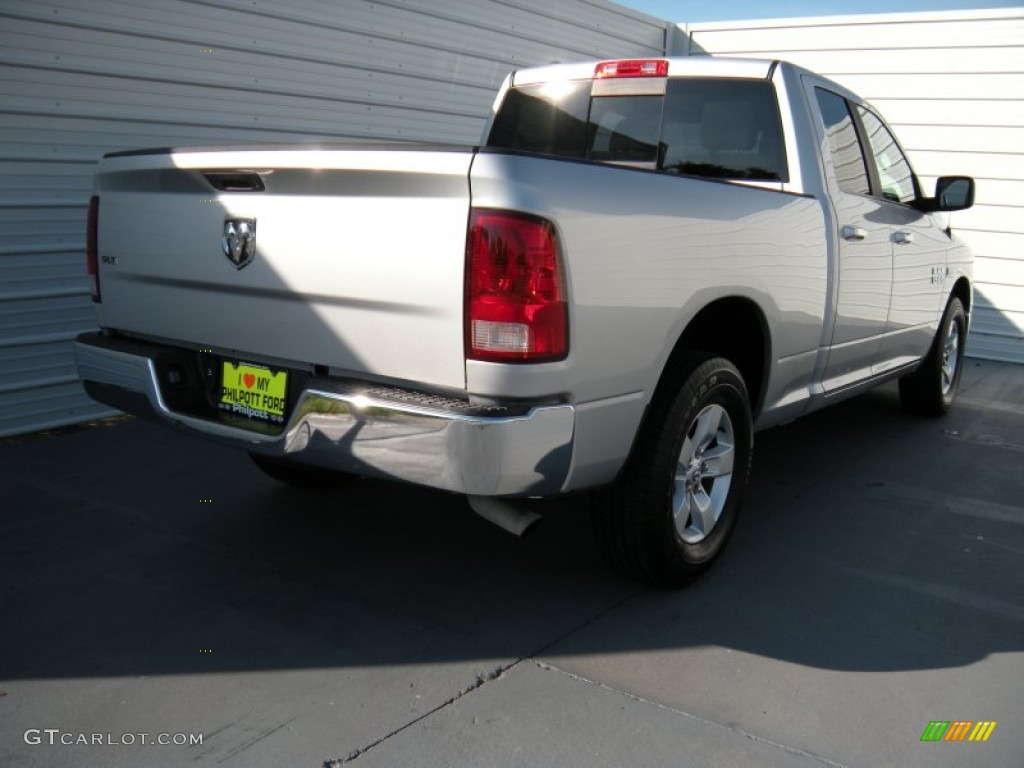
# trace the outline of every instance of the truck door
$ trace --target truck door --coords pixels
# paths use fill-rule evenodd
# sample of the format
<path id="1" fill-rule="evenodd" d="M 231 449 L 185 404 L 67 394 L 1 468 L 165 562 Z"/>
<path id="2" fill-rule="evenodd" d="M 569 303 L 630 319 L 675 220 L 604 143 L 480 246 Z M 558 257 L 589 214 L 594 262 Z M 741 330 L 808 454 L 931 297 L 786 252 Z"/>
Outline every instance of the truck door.
<path id="1" fill-rule="evenodd" d="M 925 355 L 932 339 L 942 306 L 946 259 L 949 236 L 930 215 L 916 206 L 921 196 L 919 185 L 908 160 L 894 137 L 882 119 L 865 107 L 858 105 L 856 111 L 870 150 L 869 163 L 875 196 L 885 201 L 880 211 L 889 223 L 893 254 L 893 286 L 886 328 L 874 369 L 875 374 L 917 360 Z"/>
<path id="2" fill-rule="evenodd" d="M 889 203 L 872 196 L 869 168 L 852 104 L 841 95 L 809 80 L 811 103 L 816 105 L 827 148 L 823 158 L 828 191 L 833 207 L 836 255 L 833 261 L 837 286 L 834 309 L 834 322 L 827 362 L 822 383 L 825 390 L 830 391 L 870 377 L 887 325 L 892 287 L 893 255 L 889 218 L 884 208 Z"/>

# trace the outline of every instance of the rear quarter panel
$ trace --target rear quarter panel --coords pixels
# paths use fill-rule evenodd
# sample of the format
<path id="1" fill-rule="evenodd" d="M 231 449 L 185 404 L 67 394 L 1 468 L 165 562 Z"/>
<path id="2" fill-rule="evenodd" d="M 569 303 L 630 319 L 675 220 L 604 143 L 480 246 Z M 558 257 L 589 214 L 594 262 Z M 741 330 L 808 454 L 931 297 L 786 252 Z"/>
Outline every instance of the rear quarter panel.
<path id="1" fill-rule="evenodd" d="M 821 203 L 813 198 L 750 187 L 612 166 L 485 151 L 476 157 L 470 176 L 473 206 L 521 210 L 555 221 L 564 251 L 570 300 L 570 354 L 565 361 L 539 366 L 516 366 L 471 362 L 467 364 L 467 387 L 471 393 L 492 397 L 531 397 L 559 393 L 568 401 L 581 404 L 635 394 L 646 405 L 673 347 L 690 320 L 713 300 L 731 296 L 748 298 L 761 309 L 771 336 L 770 369 L 787 373 L 770 377 L 765 405 L 787 398 L 789 392 L 807 387 L 821 333 L 827 290 L 826 232 Z M 785 361 L 801 361 L 794 368 Z"/>

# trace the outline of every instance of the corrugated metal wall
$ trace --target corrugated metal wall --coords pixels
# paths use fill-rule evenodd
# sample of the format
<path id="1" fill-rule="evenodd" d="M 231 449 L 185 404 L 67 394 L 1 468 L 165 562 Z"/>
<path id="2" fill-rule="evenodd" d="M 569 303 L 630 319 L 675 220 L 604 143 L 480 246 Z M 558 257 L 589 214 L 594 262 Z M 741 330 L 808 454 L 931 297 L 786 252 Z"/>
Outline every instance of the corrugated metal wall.
<path id="1" fill-rule="evenodd" d="M 558 61 L 625 55 L 662 55 L 666 24 L 603 0 L 337 0 L 206 0 L 64 0 L 57 2 L 2 0 L 0 7 L 0 436 L 73 423 L 108 412 L 85 397 L 73 370 L 71 339 L 94 324 L 84 269 L 84 219 L 93 166 L 104 152 L 118 148 L 265 141 L 376 139 L 476 143 L 500 81 L 513 68 Z"/>
<path id="2" fill-rule="evenodd" d="M 874 103 L 893 126 L 928 190 L 938 174 L 960 173 L 975 176 L 978 182 L 977 204 L 972 210 L 952 215 L 952 226 L 976 253 L 976 303 L 968 351 L 973 356 L 1024 363 L 1024 9 L 994 10 L 682 25 L 671 43 L 674 52 L 787 59 L 830 77 Z"/>

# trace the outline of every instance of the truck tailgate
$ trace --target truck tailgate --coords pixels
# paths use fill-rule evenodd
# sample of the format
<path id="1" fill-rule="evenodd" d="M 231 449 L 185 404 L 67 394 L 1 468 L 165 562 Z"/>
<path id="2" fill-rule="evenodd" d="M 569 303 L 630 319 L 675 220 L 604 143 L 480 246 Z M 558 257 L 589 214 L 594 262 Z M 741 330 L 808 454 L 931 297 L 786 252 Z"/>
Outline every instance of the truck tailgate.
<path id="1" fill-rule="evenodd" d="M 336 149 L 167 151 L 117 154 L 104 159 L 98 171 L 100 284 L 103 301 L 98 307 L 101 326 L 196 347 L 209 347 L 257 362 L 265 359 L 326 366 L 339 373 L 365 374 L 447 388 L 465 388 L 463 333 L 463 277 L 472 149 Z M 245 262 L 238 234 L 247 225 L 255 231 L 253 259 L 238 266 L 229 256 L 233 243 L 235 260 Z"/>

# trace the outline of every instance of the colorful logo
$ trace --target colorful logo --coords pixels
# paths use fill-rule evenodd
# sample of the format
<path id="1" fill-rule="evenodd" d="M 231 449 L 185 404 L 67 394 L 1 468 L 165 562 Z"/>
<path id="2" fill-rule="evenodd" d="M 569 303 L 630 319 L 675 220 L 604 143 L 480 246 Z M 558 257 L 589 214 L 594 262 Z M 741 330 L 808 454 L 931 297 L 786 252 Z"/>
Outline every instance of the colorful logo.
<path id="1" fill-rule="evenodd" d="M 997 725 L 997 721 L 930 721 L 920 738 L 921 742 L 952 741 L 960 742 L 964 741 L 981 742 L 987 741 Z"/>

